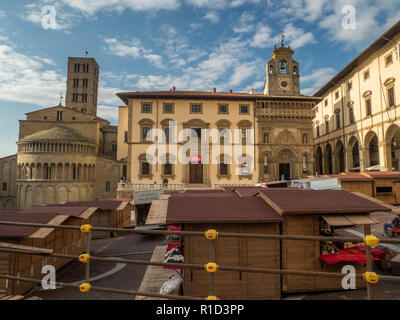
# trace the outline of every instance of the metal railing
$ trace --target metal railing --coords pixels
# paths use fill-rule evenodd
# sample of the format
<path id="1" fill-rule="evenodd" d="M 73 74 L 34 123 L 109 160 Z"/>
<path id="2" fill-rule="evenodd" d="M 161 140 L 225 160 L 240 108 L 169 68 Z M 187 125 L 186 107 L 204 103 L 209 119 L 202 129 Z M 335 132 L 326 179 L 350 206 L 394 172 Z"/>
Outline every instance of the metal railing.
<path id="1" fill-rule="evenodd" d="M 26 226 L 33 227 L 78 230 L 85 234 L 86 242 L 86 253 L 81 255 L 74 255 L 40 251 L 26 248 L 18 249 L 0 246 L 0 252 L 6 252 L 30 255 L 37 255 L 56 258 L 77 259 L 81 262 L 86 264 L 85 271 L 85 283 L 79 285 L 57 282 L 56 286 L 63 287 L 79 288 L 81 292 L 85 293 L 91 290 L 113 293 L 179 300 L 203 300 L 203 298 L 196 297 L 124 290 L 112 288 L 94 287 L 90 286 L 90 261 L 94 261 L 138 265 L 179 267 L 206 271 L 210 273 L 210 295 L 205 299 L 212 300 L 218 299 L 215 295 L 215 273 L 227 271 L 289 275 L 316 276 L 342 278 L 346 275 L 342 273 L 285 269 L 238 267 L 234 266 L 220 266 L 215 263 L 215 242 L 219 238 L 228 237 L 262 239 L 288 240 L 326 241 L 349 242 L 364 243 L 366 248 L 367 272 L 363 274 L 354 274 L 355 279 L 364 279 L 367 283 L 367 296 L 369 300 L 373 299 L 373 284 L 380 280 L 400 282 L 400 277 L 395 276 L 381 275 L 372 272 L 372 259 L 371 248 L 381 243 L 400 244 L 400 239 L 394 239 L 378 238 L 369 234 L 369 226 L 365 228 L 365 237 L 336 237 L 314 236 L 262 234 L 230 233 L 223 232 L 219 233 L 215 230 L 207 230 L 206 232 L 182 231 L 141 230 L 118 228 L 92 227 L 91 225 L 73 226 L 51 225 L 47 224 L 1 221 L 0 225 Z M 208 263 L 204 264 L 172 263 L 105 257 L 90 256 L 91 246 L 91 231 L 105 231 L 160 235 L 194 235 L 204 237 L 210 241 L 210 259 Z M 0 279 L 18 280 L 24 282 L 41 283 L 41 280 L 11 275 L 0 275 Z"/>

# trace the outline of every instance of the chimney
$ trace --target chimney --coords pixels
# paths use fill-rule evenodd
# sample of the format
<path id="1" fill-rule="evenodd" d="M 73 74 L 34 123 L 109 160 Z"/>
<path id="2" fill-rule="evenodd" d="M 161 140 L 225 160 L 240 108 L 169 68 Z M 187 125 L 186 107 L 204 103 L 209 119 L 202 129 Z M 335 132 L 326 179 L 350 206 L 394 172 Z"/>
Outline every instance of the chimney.
<path id="1" fill-rule="evenodd" d="M 249 94 L 254 95 L 255 93 L 255 89 L 251 89 L 249 93 Z"/>
<path id="2" fill-rule="evenodd" d="M 232 93 L 234 91 L 231 89 L 230 88 L 229 93 Z"/>
<path id="3" fill-rule="evenodd" d="M 213 88 L 213 92 L 216 93 L 217 91 L 217 89 L 215 88 Z"/>

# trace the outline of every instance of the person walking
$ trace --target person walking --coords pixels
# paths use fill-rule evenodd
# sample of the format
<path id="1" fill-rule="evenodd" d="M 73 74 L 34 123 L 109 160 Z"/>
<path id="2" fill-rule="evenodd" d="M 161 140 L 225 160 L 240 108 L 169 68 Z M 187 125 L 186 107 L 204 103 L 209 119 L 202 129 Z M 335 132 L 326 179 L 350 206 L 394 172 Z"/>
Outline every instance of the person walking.
<path id="1" fill-rule="evenodd" d="M 393 228 L 396 227 L 400 226 L 400 220 L 398 216 L 396 216 L 392 221 L 392 223 L 384 223 L 384 232 L 385 236 L 388 236 L 388 228 L 390 228 L 392 229 L 392 233 L 391 237 L 395 237 L 394 236 Z"/>

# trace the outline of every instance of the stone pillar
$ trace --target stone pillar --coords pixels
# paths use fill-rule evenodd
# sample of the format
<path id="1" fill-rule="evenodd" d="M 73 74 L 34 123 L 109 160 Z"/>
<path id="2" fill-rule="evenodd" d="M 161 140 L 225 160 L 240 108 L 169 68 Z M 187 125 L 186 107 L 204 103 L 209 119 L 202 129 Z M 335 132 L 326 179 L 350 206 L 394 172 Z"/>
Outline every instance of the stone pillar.
<path id="1" fill-rule="evenodd" d="M 382 141 L 378 143 L 379 151 L 379 159 L 380 171 L 391 171 L 391 167 L 389 170 L 388 166 L 388 163 L 386 155 L 386 143 L 383 141 Z"/>

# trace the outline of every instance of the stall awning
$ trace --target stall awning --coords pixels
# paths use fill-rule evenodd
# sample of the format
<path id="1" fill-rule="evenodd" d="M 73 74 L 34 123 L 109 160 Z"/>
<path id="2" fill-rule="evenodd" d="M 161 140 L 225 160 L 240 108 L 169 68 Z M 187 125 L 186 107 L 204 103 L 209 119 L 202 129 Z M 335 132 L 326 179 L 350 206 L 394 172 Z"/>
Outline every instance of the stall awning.
<path id="1" fill-rule="evenodd" d="M 366 215 L 336 215 L 334 216 L 322 216 L 323 219 L 331 226 L 346 226 L 359 225 L 372 224 L 376 224 L 379 222 L 373 218 Z"/>

